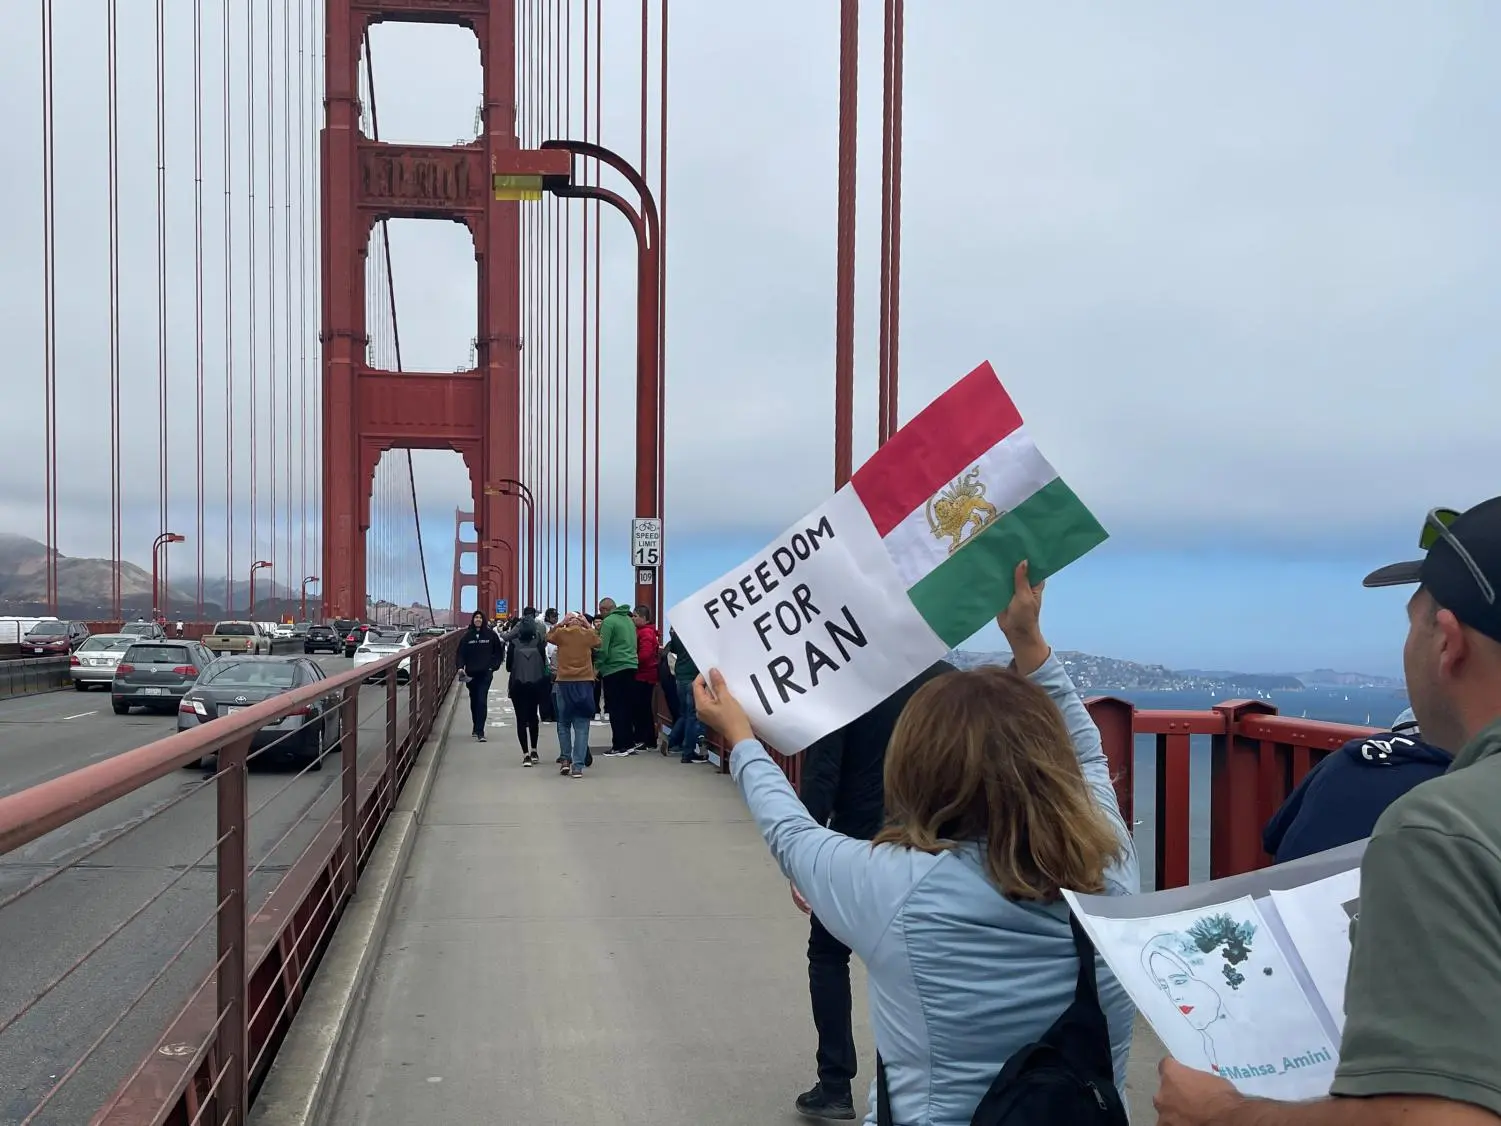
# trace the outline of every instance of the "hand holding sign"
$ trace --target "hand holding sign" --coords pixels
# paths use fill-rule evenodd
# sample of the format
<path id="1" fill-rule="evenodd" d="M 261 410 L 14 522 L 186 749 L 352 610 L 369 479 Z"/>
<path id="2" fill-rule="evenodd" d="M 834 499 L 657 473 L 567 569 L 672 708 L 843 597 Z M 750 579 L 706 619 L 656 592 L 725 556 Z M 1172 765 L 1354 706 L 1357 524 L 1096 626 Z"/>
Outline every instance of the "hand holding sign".
<path id="1" fill-rule="evenodd" d="M 1010 645 L 1018 673 L 1025 676 L 1033 672 L 1047 660 L 1050 650 L 1040 628 L 1040 617 L 1045 581 L 1032 586 L 1028 577 L 1028 562 L 1024 560 L 1015 567 L 1013 594 L 1007 606 L 995 619 Z"/>
<path id="2" fill-rule="evenodd" d="M 740 742 L 754 737 L 751 725 L 743 708 L 729 689 L 722 674 L 717 668 L 708 670 L 707 677 L 702 673 L 694 680 L 693 691 L 698 717 L 716 731 L 731 748 Z"/>
<path id="3" fill-rule="evenodd" d="M 1231 1083 L 1217 1076 L 1190 1068 L 1169 1057 L 1159 1063 L 1160 1086 L 1154 1100 L 1160 1126 L 1201 1126 L 1220 1121 L 1243 1100 Z"/>

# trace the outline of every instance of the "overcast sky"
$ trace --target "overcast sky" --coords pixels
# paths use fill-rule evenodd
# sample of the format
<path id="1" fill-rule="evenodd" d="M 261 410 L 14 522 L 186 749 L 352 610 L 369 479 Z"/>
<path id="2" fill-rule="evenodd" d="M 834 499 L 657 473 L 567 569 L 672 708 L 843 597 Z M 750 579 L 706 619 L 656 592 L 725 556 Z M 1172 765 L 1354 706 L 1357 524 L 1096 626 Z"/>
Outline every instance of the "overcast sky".
<path id="1" fill-rule="evenodd" d="M 1024 4 L 947 0 L 908 4 L 901 365 L 904 420 L 984 358 L 994 363 L 1045 452 L 1112 533 L 1112 541 L 1055 583 L 1050 614 L 1059 645 L 1172 664 L 1289 669 L 1324 663 L 1391 672 L 1399 666 L 1400 600 L 1359 590 L 1362 568 L 1410 553 L 1425 509 L 1482 500 L 1501 480 L 1497 328 L 1501 79 L 1493 64 L 1501 13 L 1492 3 Z M 709 0 L 673 4 L 670 110 L 667 523 L 669 601 L 728 569 L 831 489 L 838 4 L 769 0 L 751 17 Z M 69 554 L 108 554 L 108 378 L 104 30 L 98 0 L 60 0 L 57 126 L 61 549 Z M 40 78 L 36 11 L 0 13 L 0 93 L 16 155 L 1 182 L 0 322 L 11 362 L 0 435 L 14 450 L 0 487 L 0 526 L 41 537 L 42 412 Z M 121 184 L 128 555 L 143 562 L 156 519 L 156 264 L 152 26 L 148 13 L 122 27 Z M 168 210 L 172 521 L 195 522 L 191 5 L 169 0 Z M 374 51 L 384 139 L 448 143 L 473 134 L 479 56 L 467 32 L 420 26 L 378 28 Z M 407 367 L 448 370 L 465 365 L 474 328 L 473 261 L 467 234 L 451 224 L 392 224 L 399 319 Z M 632 464 L 633 247 L 624 223 L 606 216 L 604 586 L 624 589 Z M 218 4 L 205 18 L 208 438 L 208 570 L 223 572 L 223 205 Z M 857 461 L 874 448 L 881 5 L 868 2 L 863 29 Z M 607 2 L 604 142 L 634 159 L 639 149 L 637 6 Z M 447 600 L 453 516 L 467 483 L 456 455 L 416 458 L 435 598 Z M 243 61 L 233 62 L 239 419 L 249 418 Z M 316 273 L 305 318 L 277 292 L 279 355 L 296 360 L 277 397 L 315 387 Z M 269 371 L 266 220 L 259 217 L 259 371 Z M 248 476 L 240 465 L 236 564 L 247 562 Z M 244 53 L 244 0 L 233 0 L 236 61 Z M 294 422 L 292 493 L 300 495 L 301 434 Z M 316 105 L 311 86 L 289 103 L 295 135 L 300 107 Z M 270 484 L 263 452 L 258 507 L 264 520 Z M 295 200 L 276 232 L 300 234 Z M 282 74 L 279 14 L 272 51 Z"/>

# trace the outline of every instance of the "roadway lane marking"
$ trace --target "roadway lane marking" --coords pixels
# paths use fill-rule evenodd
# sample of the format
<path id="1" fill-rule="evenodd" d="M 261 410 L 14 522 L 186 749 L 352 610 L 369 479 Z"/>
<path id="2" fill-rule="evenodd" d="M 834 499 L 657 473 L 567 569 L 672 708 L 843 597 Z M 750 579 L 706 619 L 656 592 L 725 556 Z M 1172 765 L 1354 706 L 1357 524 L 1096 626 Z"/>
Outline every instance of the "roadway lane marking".
<path id="1" fill-rule="evenodd" d="M 97 714 L 97 709 L 73 715 L 62 717 L 63 721 L 78 719 Z"/>

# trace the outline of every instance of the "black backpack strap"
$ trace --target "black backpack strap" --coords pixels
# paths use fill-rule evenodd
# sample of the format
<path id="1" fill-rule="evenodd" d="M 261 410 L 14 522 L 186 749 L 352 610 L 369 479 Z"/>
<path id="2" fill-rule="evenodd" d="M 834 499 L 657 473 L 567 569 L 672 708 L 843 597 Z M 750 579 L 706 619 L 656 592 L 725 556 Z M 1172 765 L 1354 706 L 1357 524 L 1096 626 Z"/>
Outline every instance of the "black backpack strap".
<path id="1" fill-rule="evenodd" d="M 893 1126 L 889 1101 L 889 1094 L 886 1069 L 883 1061 L 878 1053 L 877 1058 L 877 1126 Z"/>
<path id="2" fill-rule="evenodd" d="M 1076 1000 L 1099 1008 L 1097 982 L 1096 951 L 1086 931 L 1074 913 L 1069 911 L 1069 920 L 1079 964 L 1079 968 L 1075 996 Z"/>

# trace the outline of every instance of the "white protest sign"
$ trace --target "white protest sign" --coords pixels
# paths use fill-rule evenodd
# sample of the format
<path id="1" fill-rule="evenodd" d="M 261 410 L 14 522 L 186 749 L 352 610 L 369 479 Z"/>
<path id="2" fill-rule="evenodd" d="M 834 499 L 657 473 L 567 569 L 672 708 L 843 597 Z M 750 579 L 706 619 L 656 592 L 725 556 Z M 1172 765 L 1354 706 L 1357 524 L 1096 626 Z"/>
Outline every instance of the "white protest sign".
<path id="1" fill-rule="evenodd" d="M 700 670 L 719 669 L 761 738 L 784 753 L 794 753 L 868 711 L 943 657 L 949 649 L 916 611 L 864 506 L 848 485 L 744 563 L 673 607 L 668 619 Z"/>
<path id="2" fill-rule="evenodd" d="M 1360 889 L 1360 871 L 1352 869 L 1300 887 L 1286 890 L 1273 890 L 1270 894 L 1282 923 L 1308 970 L 1313 983 L 1341 1033 L 1344 1023 L 1344 997 L 1351 949 L 1350 928 L 1352 919 L 1358 908 Z"/>
<path id="3" fill-rule="evenodd" d="M 1217 1074 L 1249 1096 L 1298 1101 L 1327 1095 L 1337 1069 L 1350 906 L 1358 903 L 1359 867 L 1365 841 L 1295 861 L 1207 883 L 1134 896 L 1063 894 L 1115 976 L 1172 1055 L 1185 1065 Z"/>

